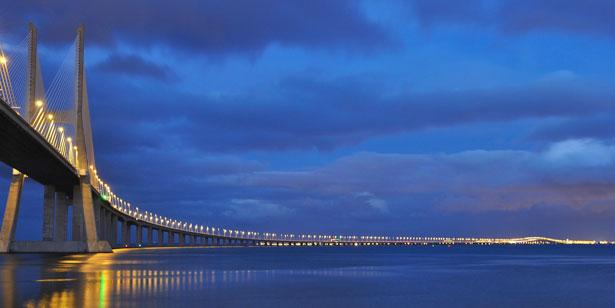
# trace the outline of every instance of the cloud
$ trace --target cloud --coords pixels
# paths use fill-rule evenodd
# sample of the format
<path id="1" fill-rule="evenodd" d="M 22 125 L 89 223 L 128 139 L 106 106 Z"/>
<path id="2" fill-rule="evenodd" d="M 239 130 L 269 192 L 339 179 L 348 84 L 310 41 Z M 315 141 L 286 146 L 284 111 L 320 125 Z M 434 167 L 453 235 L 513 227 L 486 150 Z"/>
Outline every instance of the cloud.
<path id="1" fill-rule="evenodd" d="M 615 2 L 608 0 L 592 0 L 580 2 L 573 0 L 568 0 L 552 1 L 548 0 L 538 1 L 527 0 L 515 1 L 510 0 L 504 2 L 499 11 L 500 16 L 502 20 L 502 26 L 505 31 L 512 33 L 524 33 L 537 30 L 548 30 L 584 34 L 589 34 L 604 37 L 615 38 Z"/>
<path id="2" fill-rule="evenodd" d="M 292 210 L 279 204 L 253 199 L 232 199 L 228 208 L 223 214 L 232 218 L 242 220 L 261 220 L 265 218 L 285 216 L 292 214 Z"/>
<path id="3" fill-rule="evenodd" d="M 611 165 L 615 156 L 615 146 L 607 145 L 595 140 L 589 139 L 578 139 L 574 140 L 568 140 L 556 143 L 549 148 L 545 153 L 545 157 L 550 163 L 563 164 L 577 166 L 606 166 Z"/>
<path id="4" fill-rule="evenodd" d="M 580 139 L 584 138 L 605 139 L 612 139 L 615 135 L 615 116 L 612 112 L 608 111 L 594 115 L 582 117 L 568 117 L 555 122 L 548 122 L 536 128 L 529 137 L 531 140 L 548 141 L 557 141 L 569 139 Z"/>
<path id="5" fill-rule="evenodd" d="M 116 74 L 151 78 L 163 81 L 168 81 L 172 79 L 171 77 L 175 77 L 170 67 L 153 62 L 145 59 L 140 56 L 132 54 L 126 55 L 114 53 L 112 54 L 103 61 L 96 64 L 93 68 L 106 72 L 114 73 Z"/>
<path id="6" fill-rule="evenodd" d="M 539 31 L 551 31 L 581 34 L 611 38 L 615 38 L 615 2 L 608 0 L 591 0 L 587 1 L 563 0 L 558 1 L 544 0 L 507 0 L 494 2 L 477 0 L 467 1 L 416 0 L 412 2 L 412 9 L 424 27 L 432 27 L 439 24 L 464 24 L 485 27 L 492 27 L 510 35 L 516 35 Z"/>
<path id="7" fill-rule="evenodd" d="M 422 155 L 363 153 L 342 158 L 329 165 L 306 172 L 257 172 L 244 181 L 244 185 L 252 187 L 274 187 L 296 192 L 300 195 L 331 200 L 343 200 L 349 195 L 367 199 L 369 205 L 377 209 L 388 209 L 393 215 L 400 211 L 405 212 L 410 208 L 417 213 L 425 211 L 482 211 L 499 210 L 514 211 L 541 206 L 570 207 L 607 207 L 615 199 L 615 176 L 613 176 L 615 147 L 593 140 L 570 140 L 554 144 L 542 152 L 512 151 L 468 151 L 451 154 L 428 154 Z"/>
<path id="8" fill-rule="evenodd" d="M 156 94 L 141 92 L 128 96 L 122 95 L 132 87 L 116 80 L 104 81 L 98 87 L 116 90 L 92 92 L 99 100 L 107 102 L 105 109 L 96 110 L 95 124 L 111 125 L 124 133 L 119 136 L 100 127 L 95 127 L 95 134 L 106 134 L 96 140 L 112 142 L 114 146 L 133 147 L 137 146 L 158 147 L 172 143 L 178 146 L 192 147 L 206 151 L 219 152 L 314 150 L 326 151 L 360 143 L 373 137 L 419 131 L 436 127 L 451 127 L 474 123 L 509 122 L 526 119 L 541 119 L 592 116 L 613 109 L 610 99 L 614 94 L 610 89 L 576 79 L 560 78 L 552 76 L 513 87 L 435 92 L 393 92 L 380 82 L 354 78 L 285 77 L 266 92 L 215 96 L 180 94 L 159 89 Z M 273 97 L 266 93 L 277 93 Z"/>
<path id="9" fill-rule="evenodd" d="M 359 200 L 362 200 L 368 205 L 375 210 L 383 214 L 388 214 L 389 212 L 388 206 L 386 201 L 382 199 L 378 198 L 371 193 L 369 192 L 363 192 L 356 194 L 356 196 Z"/>
<path id="10" fill-rule="evenodd" d="M 25 29 L 28 19 L 33 19 L 42 30 L 41 39 L 48 42 L 65 42 L 70 40 L 76 26 L 80 23 L 85 23 L 88 42 L 103 46 L 115 45 L 121 40 L 123 44 L 149 47 L 161 44 L 171 47 L 211 54 L 258 52 L 275 43 L 294 46 L 347 48 L 370 50 L 389 45 L 393 42 L 380 26 L 368 20 L 355 1 L 330 1 L 318 0 L 306 2 L 302 1 L 254 1 L 244 0 L 228 2 L 211 0 L 205 1 L 193 0 L 178 2 L 139 0 L 135 1 L 99 0 L 85 2 L 68 0 L 54 1 L 26 0 L 8 4 L 11 14 L 6 15 L 5 28 L 15 32 Z"/>

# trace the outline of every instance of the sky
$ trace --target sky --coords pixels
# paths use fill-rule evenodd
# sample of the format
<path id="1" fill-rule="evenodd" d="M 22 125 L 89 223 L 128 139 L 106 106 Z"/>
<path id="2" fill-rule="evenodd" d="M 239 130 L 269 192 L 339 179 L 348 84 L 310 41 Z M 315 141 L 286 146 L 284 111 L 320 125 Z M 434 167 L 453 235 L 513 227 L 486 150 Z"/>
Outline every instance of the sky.
<path id="1" fill-rule="evenodd" d="M 85 24 L 87 78 L 98 173 L 124 199 L 159 214 L 201 224 L 266 232 L 435 236 L 545 236 L 615 240 L 615 56 L 615 2 L 609 0 L 393 1 L 271 1 L 165 1 L 71 0 L 43 1 L 23 0 L 1 5 L 0 12 L 0 41 L 14 44 L 25 37 L 29 20 L 39 27 L 39 51 L 47 83 L 59 66 L 80 22 Z M 43 195 L 39 184 L 28 182 L 17 233 L 20 238 L 38 237 Z M 0 166 L 0 200 L 6 200 L 10 167 Z"/>

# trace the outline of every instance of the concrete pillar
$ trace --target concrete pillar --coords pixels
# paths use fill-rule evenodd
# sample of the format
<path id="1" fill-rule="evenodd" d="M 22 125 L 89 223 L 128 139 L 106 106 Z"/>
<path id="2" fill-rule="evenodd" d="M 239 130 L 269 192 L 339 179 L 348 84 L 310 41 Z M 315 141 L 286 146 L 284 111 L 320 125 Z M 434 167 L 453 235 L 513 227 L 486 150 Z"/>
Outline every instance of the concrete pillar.
<path id="1" fill-rule="evenodd" d="M 114 235 L 113 228 L 117 226 L 113 223 L 116 222 L 113 220 L 114 218 L 113 214 L 109 211 L 107 209 L 106 214 L 106 222 L 107 226 L 106 229 L 107 233 L 106 240 L 110 242 L 113 245 L 115 243 L 116 239 L 113 238 Z"/>
<path id="2" fill-rule="evenodd" d="M 147 244 L 152 245 L 154 244 L 153 235 L 153 228 L 150 226 L 148 226 L 147 229 L 148 233 L 147 238 Z"/>
<path id="3" fill-rule="evenodd" d="M 156 243 L 158 246 L 163 245 L 163 230 L 161 229 L 157 229 L 157 241 Z"/>
<path id="4" fill-rule="evenodd" d="M 111 221 L 110 219 L 111 226 L 110 231 L 111 229 L 111 238 L 110 242 L 112 246 L 116 246 L 118 241 L 117 236 L 118 225 L 117 224 L 117 218 L 112 212 L 111 214 Z"/>
<path id="5" fill-rule="evenodd" d="M 100 240 L 105 240 L 105 215 L 103 206 L 99 203 L 95 201 L 96 218 L 97 232 L 97 238 Z"/>
<path id="6" fill-rule="evenodd" d="M 136 239 L 136 244 L 139 248 L 140 247 L 143 245 L 143 234 L 142 229 L 143 231 L 142 225 L 136 224 L 136 234 L 137 238 Z"/>
<path id="7" fill-rule="evenodd" d="M 83 208 L 81 205 L 77 206 L 77 202 L 76 200 L 80 198 L 80 192 L 78 192 L 78 195 L 75 195 L 75 190 L 79 190 L 78 185 L 73 192 L 72 213 L 72 241 L 81 241 L 83 237 Z"/>
<path id="8" fill-rule="evenodd" d="M 53 240 L 54 228 L 54 221 L 55 199 L 55 187 L 49 185 L 45 185 L 44 188 L 43 218 L 42 235 L 42 241 L 49 241 Z"/>
<path id="9" fill-rule="evenodd" d="M 60 191 L 56 193 L 55 211 L 54 236 L 54 241 L 66 241 L 67 239 L 68 225 L 67 227 L 68 219 L 68 210 L 67 197 L 65 192 Z"/>
<path id="10" fill-rule="evenodd" d="M 103 240 L 105 239 L 105 209 L 100 202 L 94 202 L 96 211 L 96 224 L 98 233 L 98 239 Z"/>
<path id="11" fill-rule="evenodd" d="M 115 216 L 109 210 L 108 215 L 109 215 L 108 220 L 108 229 L 107 229 L 109 233 L 107 239 L 112 246 L 115 245 L 116 241 L 117 241 L 115 237 L 115 231 L 117 227 L 117 225 L 114 219 L 115 219 Z"/>
<path id="12" fill-rule="evenodd" d="M 94 205 L 92 195 L 92 188 L 90 182 L 89 176 L 85 175 L 80 176 L 80 184 L 73 188 L 74 212 L 78 214 L 76 220 L 80 225 L 81 232 L 80 233 L 80 239 L 86 243 L 87 252 L 91 252 L 110 251 L 110 247 L 103 247 L 99 245 L 98 239 L 97 224 L 96 226 Z"/>
<path id="13" fill-rule="evenodd" d="M 121 226 L 122 227 L 121 232 L 122 239 L 121 243 L 124 247 L 128 246 L 130 242 L 129 229 L 129 225 L 127 221 L 123 220 L 122 219 Z"/>
<path id="14" fill-rule="evenodd" d="M 105 209 L 104 213 L 105 213 L 104 219 L 105 229 L 105 240 L 109 241 L 111 243 L 112 234 L 111 225 L 112 216 L 110 211 L 106 209 Z"/>
<path id="15" fill-rule="evenodd" d="M 14 239 L 15 231 L 19 209 L 22 190 L 25 176 L 16 170 L 13 170 L 13 174 L 11 179 L 2 225 L 0 232 L 0 252 L 9 252 L 10 244 Z"/>

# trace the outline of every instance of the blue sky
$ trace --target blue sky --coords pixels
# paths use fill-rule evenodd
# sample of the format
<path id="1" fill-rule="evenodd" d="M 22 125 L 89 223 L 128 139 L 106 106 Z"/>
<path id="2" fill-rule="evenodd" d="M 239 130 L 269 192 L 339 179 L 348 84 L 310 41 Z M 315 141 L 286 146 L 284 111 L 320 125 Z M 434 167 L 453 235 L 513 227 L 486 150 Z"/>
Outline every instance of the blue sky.
<path id="1" fill-rule="evenodd" d="M 365 233 L 423 235 L 493 236 L 540 235 L 613 240 L 615 188 L 615 109 L 615 4 L 611 1 L 439 1 L 129 1 L 63 1 L 20 1 L 0 8 L 0 38 L 10 43 L 23 38 L 29 19 L 38 24 L 44 72 L 51 77 L 80 22 L 85 23 L 88 86 L 99 174 L 125 199 L 162 214 L 205 224 L 278 232 Z M 42 194 L 36 184 L 29 185 L 22 226 L 37 222 Z M 3 165 L 2 183 L 6 188 L 9 168 Z"/>

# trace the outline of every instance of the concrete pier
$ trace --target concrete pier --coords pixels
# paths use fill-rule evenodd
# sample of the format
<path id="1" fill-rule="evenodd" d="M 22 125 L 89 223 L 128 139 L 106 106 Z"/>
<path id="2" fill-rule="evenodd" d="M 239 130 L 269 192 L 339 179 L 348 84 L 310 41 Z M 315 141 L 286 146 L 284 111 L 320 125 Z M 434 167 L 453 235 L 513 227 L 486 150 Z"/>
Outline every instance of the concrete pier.
<path id="1" fill-rule="evenodd" d="M 9 252 L 10 244 L 14 239 L 15 231 L 20 204 L 21 195 L 25 176 L 14 169 L 12 176 L 7 200 L 0 233 L 0 253 L 5 252 L 3 253 Z"/>
<path id="2" fill-rule="evenodd" d="M 53 228 L 54 222 L 54 216 L 56 196 L 55 197 L 56 192 L 54 187 L 50 185 L 46 185 L 44 188 L 43 214 L 42 239 L 44 241 L 52 241 L 54 237 L 54 232 Z"/>
<path id="3" fill-rule="evenodd" d="M 136 244 L 139 248 L 140 247 L 143 245 L 143 231 L 142 233 L 143 228 L 141 225 L 137 224 L 136 225 Z"/>
<path id="4" fill-rule="evenodd" d="M 56 198 L 54 215 L 55 217 L 54 228 L 54 241 L 66 241 L 67 239 L 68 208 L 67 199 L 66 193 L 60 191 L 56 193 Z"/>

